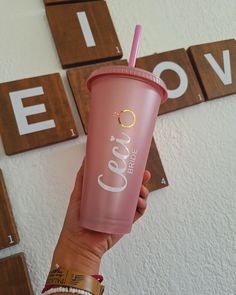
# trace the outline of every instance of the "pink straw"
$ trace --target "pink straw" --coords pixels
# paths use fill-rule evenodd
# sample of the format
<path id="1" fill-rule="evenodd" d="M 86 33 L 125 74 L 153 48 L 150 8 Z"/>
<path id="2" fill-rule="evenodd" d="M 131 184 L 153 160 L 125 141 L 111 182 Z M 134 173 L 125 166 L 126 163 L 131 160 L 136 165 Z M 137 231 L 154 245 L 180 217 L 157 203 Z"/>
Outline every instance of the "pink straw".
<path id="1" fill-rule="evenodd" d="M 135 67 L 136 60 L 138 48 L 139 48 L 139 45 L 141 33 L 142 28 L 141 25 L 136 25 L 135 30 L 132 46 L 130 55 L 129 62 L 128 66 L 131 67 Z"/>

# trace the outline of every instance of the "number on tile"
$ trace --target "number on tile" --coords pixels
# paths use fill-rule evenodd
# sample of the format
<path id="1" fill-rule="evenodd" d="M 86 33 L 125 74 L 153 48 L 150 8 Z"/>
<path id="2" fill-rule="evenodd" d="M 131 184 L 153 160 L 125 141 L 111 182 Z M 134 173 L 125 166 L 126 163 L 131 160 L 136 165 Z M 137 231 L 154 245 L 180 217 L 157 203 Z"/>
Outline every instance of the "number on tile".
<path id="1" fill-rule="evenodd" d="M 15 243 L 14 242 L 11 235 L 8 235 L 9 240 L 9 244 Z"/>

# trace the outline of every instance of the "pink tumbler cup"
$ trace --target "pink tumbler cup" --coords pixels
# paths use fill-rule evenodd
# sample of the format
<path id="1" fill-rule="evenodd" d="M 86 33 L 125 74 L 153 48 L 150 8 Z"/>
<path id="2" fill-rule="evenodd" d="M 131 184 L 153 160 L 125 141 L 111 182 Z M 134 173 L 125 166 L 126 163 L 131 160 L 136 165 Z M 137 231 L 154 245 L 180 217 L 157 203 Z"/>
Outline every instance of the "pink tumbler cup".
<path id="1" fill-rule="evenodd" d="M 104 233 L 121 234 L 129 233 L 131 230 L 136 208 L 151 141 L 160 104 L 167 100 L 167 91 L 163 81 L 149 72 L 136 68 L 125 66 L 113 66 L 101 68 L 93 72 L 86 83 L 91 93 L 91 99 L 86 152 L 86 156 L 80 215 L 80 223 L 83 227 Z"/>

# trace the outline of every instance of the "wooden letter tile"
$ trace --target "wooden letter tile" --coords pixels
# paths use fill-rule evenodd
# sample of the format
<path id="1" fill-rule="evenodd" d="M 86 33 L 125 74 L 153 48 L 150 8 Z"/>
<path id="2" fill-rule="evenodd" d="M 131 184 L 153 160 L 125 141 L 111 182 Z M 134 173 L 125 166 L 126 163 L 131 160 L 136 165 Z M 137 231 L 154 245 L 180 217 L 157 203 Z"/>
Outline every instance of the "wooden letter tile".
<path id="1" fill-rule="evenodd" d="M 9 155 L 25 151 L 74 138 L 78 136 L 74 121 L 64 89 L 60 74 L 52 74 L 50 75 L 42 76 L 10 82 L 0 84 L 0 120 L 1 134 L 5 152 Z"/>
<path id="2" fill-rule="evenodd" d="M 64 4 L 69 3 L 76 2 L 76 0 L 72 1 L 74 0 L 44 0 L 45 5 L 49 5 L 60 4 Z"/>
<path id="3" fill-rule="evenodd" d="M 117 60 L 119 61 L 108 62 L 100 64 L 93 65 L 80 67 L 79 68 L 73 69 L 67 71 L 67 75 L 70 85 L 76 104 L 85 133 L 87 134 L 87 125 L 89 112 L 90 94 L 87 88 L 86 82 L 88 78 L 92 72 L 100 67 L 104 66 L 119 65 L 128 65 L 128 62 L 125 60 Z"/>
<path id="4" fill-rule="evenodd" d="M 74 3 L 90 1 L 90 0 L 48 0 L 44 0 L 45 5 L 50 5 L 61 4 Z M 92 1 L 100 1 L 98 0 L 91 0 Z"/>
<path id="5" fill-rule="evenodd" d="M 204 100 L 202 92 L 185 49 L 178 49 L 176 50 L 170 51 L 143 57 L 138 59 L 137 60 L 136 66 L 151 72 L 161 77 L 166 84 L 168 91 L 169 100 L 160 107 L 159 114 L 163 114 L 193 105 L 201 102 Z"/>
<path id="6" fill-rule="evenodd" d="M 14 245 L 18 243 L 19 243 L 19 238 L 14 218 L 9 199 L 3 176 L 1 169 L 0 170 L 0 249 L 6 248 Z"/>
<path id="7" fill-rule="evenodd" d="M 48 0 L 44 0 L 45 5 L 49 5 L 62 4 L 71 3 L 82 2 L 86 2 L 86 0 Z M 92 1 L 98 1 L 96 0 L 91 0 Z M 88 2 L 89 0 L 87 0 Z"/>
<path id="8" fill-rule="evenodd" d="M 61 63 L 64 68 L 77 65 L 81 65 L 120 58 L 122 57 L 122 50 L 116 34 L 110 14 L 107 5 L 105 1 L 90 1 L 88 2 L 67 4 L 61 5 L 51 5 L 46 7 L 46 12 Z"/>
<path id="9" fill-rule="evenodd" d="M 193 46 L 191 46 L 188 50 L 191 60 L 201 83 L 207 100 L 213 99 L 236 93 L 236 41 L 233 39 L 221 41 Z"/>
<path id="10" fill-rule="evenodd" d="M 163 188 L 169 185 L 168 182 L 162 163 L 154 138 L 152 138 L 152 140 L 148 158 L 146 166 L 146 169 L 150 171 L 152 176 L 147 186 L 150 192 L 159 189 Z"/>
<path id="11" fill-rule="evenodd" d="M 67 75 L 76 103 L 80 116 L 85 133 L 87 133 L 87 129 L 89 113 L 90 94 L 86 86 L 86 81 L 92 72 L 96 69 L 102 66 L 117 65 L 127 65 L 126 59 L 121 61 L 108 62 L 102 64 L 83 67 L 67 71 Z M 156 147 L 154 139 L 152 139 L 152 143 L 150 149 L 146 168 L 151 172 L 152 176 L 150 181 L 147 186 L 150 191 L 152 191 L 168 186 L 168 182 L 162 165 L 161 160 Z"/>
<path id="12" fill-rule="evenodd" d="M 19 254 L 14 255 L 4 258 L 0 260 L 0 294 L 3 295 L 33 295 L 32 287 L 31 284 L 28 272 L 24 254 L 23 253 L 19 253 Z"/>

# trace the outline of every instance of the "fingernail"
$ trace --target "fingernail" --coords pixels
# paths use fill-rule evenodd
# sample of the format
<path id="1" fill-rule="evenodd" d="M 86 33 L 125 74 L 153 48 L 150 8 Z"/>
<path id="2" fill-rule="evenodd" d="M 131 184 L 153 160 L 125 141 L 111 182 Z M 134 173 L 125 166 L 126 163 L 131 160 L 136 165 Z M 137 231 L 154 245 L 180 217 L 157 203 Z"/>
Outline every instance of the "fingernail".
<path id="1" fill-rule="evenodd" d="M 145 173 L 144 179 L 144 183 L 146 183 L 150 180 L 151 176 L 150 172 L 146 170 Z"/>

